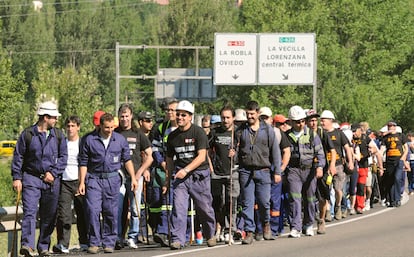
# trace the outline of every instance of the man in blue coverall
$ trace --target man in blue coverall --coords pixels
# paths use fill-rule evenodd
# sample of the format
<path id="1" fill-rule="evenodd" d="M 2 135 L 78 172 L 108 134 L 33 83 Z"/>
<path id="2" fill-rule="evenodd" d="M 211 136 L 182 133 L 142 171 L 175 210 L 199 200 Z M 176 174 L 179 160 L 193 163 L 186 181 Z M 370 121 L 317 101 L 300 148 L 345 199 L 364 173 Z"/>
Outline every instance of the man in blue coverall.
<path id="1" fill-rule="evenodd" d="M 86 196 L 86 210 L 89 226 L 90 245 L 87 252 L 94 254 L 99 253 L 101 245 L 105 253 L 113 253 L 117 237 L 118 219 L 118 196 L 121 184 L 121 179 L 119 173 L 122 163 L 131 177 L 131 190 L 136 190 L 138 186 L 135 178 L 135 174 L 133 164 L 131 160 L 128 143 L 124 136 L 114 131 L 114 118 L 111 113 L 106 113 L 101 116 L 99 130 L 93 132 L 87 135 L 84 139 L 80 150 L 79 159 L 79 193 Z M 101 212 L 103 217 L 103 231 L 101 231 L 100 216 Z"/>
<path id="2" fill-rule="evenodd" d="M 39 206 L 40 228 L 40 232 L 37 245 L 39 256 L 49 256 L 50 239 L 54 229 L 55 225 L 57 207 L 60 189 L 60 176 L 65 169 L 67 160 L 67 145 L 62 133 L 54 128 L 60 114 L 55 103 L 51 102 L 45 102 L 40 105 L 37 112 L 38 120 L 36 124 L 22 132 L 17 142 L 11 166 L 13 181 L 13 188 L 18 192 L 22 191 L 23 211 L 21 242 L 20 254 L 26 257 L 34 256 L 36 222 L 38 206 Z"/>

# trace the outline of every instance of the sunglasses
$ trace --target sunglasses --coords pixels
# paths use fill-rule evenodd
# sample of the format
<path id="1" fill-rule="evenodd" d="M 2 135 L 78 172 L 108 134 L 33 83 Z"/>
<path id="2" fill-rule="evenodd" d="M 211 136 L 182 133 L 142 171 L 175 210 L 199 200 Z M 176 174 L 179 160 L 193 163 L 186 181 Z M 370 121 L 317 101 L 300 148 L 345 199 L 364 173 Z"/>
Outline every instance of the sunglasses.
<path id="1" fill-rule="evenodd" d="M 176 116 L 179 117 L 185 117 L 189 115 L 185 113 L 184 113 L 177 113 Z"/>
<path id="2" fill-rule="evenodd" d="M 143 121 L 149 123 L 154 121 L 151 119 L 144 119 Z"/>
<path id="3" fill-rule="evenodd" d="M 297 124 L 305 123 L 305 120 L 303 119 L 302 120 L 298 120 L 294 122 Z"/>

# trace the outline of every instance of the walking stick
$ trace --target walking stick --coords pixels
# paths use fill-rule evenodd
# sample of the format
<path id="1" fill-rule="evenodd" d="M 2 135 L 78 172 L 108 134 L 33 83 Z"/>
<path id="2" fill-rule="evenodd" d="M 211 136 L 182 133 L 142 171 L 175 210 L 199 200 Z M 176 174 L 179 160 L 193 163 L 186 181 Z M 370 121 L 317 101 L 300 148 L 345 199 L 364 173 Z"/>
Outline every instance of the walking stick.
<path id="1" fill-rule="evenodd" d="M 190 211 L 191 223 L 191 232 L 190 241 L 190 245 L 192 245 L 195 235 L 194 232 L 194 205 L 193 200 L 194 199 L 190 198 L 190 205 L 191 213 Z"/>
<path id="2" fill-rule="evenodd" d="M 233 236 L 232 233 L 233 213 L 233 201 L 232 197 L 233 179 L 232 177 L 233 173 L 233 156 L 231 156 L 230 159 L 230 187 L 229 198 L 230 196 L 229 203 L 230 207 L 229 216 L 229 240 L 228 244 L 231 245 L 232 243 Z M 231 133 L 231 146 L 230 150 L 233 149 L 234 145 L 234 124 Z"/>
<path id="3" fill-rule="evenodd" d="M 13 239 L 11 253 L 11 257 L 17 256 L 16 248 L 17 242 L 17 224 L 18 214 L 18 210 L 20 199 L 21 192 L 19 189 L 17 192 L 16 206 L 15 217 L 14 224 Z"/>
<path id="4" fill-rule="evenodd" d="M 147 245 L 149 245 L 149 232 L 148 219 L 149 211 L 148 213 L 147 196 L 147 184 L 144 179 L 143 187 L 144 193 L 144 200 L 145 216 L 145 222 L 147 231 L 146 233 Z"/>

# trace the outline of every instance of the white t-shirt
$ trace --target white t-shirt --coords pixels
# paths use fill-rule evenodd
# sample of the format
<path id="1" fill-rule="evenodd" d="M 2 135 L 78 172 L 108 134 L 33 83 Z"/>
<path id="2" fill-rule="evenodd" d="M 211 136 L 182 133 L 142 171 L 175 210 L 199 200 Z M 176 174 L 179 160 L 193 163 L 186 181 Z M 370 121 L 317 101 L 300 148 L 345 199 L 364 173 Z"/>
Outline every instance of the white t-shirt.
<path id="1" fill-rule="evenodd" d="M 79 144 L 79 139 L 75 140 L 77 141 L 67 141 L 68 155 L 67 165 L 65 170 L 63 173 L 62 179 L 65 181 L 70 181 L 79 179 L 78 178 L 78 164 Z"/>

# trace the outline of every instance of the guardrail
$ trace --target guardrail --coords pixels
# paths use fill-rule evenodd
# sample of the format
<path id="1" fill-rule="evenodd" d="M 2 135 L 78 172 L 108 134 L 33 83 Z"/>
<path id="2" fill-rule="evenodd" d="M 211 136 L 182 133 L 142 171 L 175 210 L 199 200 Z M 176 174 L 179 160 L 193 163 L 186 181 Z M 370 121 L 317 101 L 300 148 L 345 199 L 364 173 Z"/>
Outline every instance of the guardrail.
<path id="1" fill-rule="evenodd" d="M 17 242 L 18 240 L 13 241 L 13 234 L 15 233 L 14 229 L 15 223 L 16 222 L 16 231 L 22 230 L 21 229 L 21 221 L 23 214 L 23 210 L 20 205 L 17 210 L 17 222 L 16 220 L 15 222 L 16 216 L 16 207 L 0 207 L 0 231 L 1 233 L 6 232 L 8 233 L 8 252 L 7 256 L 13 257 L 17 257 Z M 11 256 L 12 247 L 14 242 L 14 247 L 15 251 L 13 256 Z M 17 235 L 16 238 L 17 239 Z"/>

